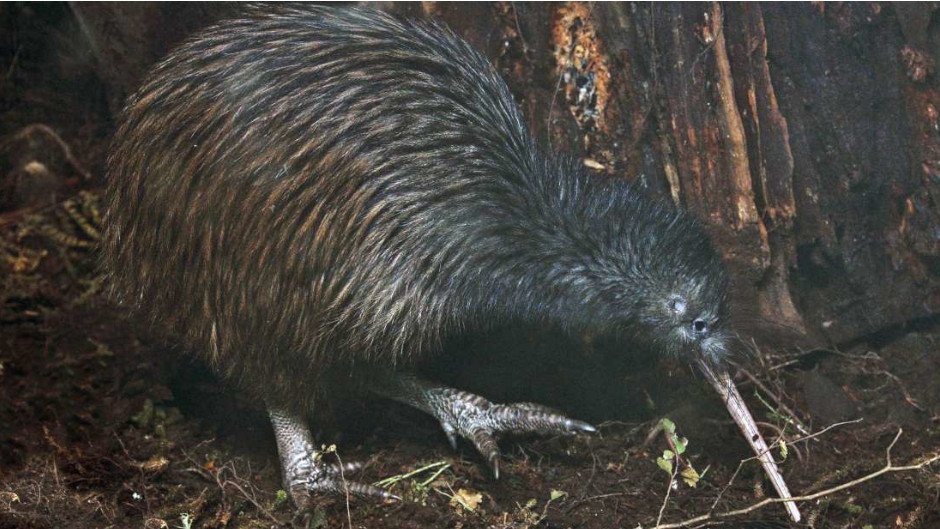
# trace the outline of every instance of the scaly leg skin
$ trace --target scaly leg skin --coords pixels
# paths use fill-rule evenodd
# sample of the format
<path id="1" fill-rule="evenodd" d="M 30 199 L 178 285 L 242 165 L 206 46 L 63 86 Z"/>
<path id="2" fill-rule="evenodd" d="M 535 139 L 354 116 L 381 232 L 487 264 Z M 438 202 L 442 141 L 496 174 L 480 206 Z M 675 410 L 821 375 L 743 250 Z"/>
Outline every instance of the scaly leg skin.
<path id="1" fill-rule="evenodd" d="M 305 510 L 309 507 L 311 494 L 323 493 L 340 494 L 348 493 L 355 496 L 385 499 L 400 499 L 385 490 L 371 485 L 346 480 L 343 475 L 360 470 L 361 463 L 329 464 L 321 461 L 321 454 L 314 449 L 309 430 L 305 420 L 284 410 L 267 407 L 276 437 L 284 486 L 299 509 Z"/>
<path id="2" fill-rule="evenodd" d="M 581 432 L 592 433 L 597 430 L 590 424 L 565 417 L 551 408 L 533 403 L 495 404 L 480 396 L 471 393 L 428 383 L 407 374 L 378 375 L 373 391 L 381 395 L 417 408 L 435 417 L 440 423 L 452 447 L 456 449 L 458 436 L 470 441 L 487 460 L 493 471 L 495 478 L 499 478 L 499 451 L 496 438 L 505 433 L 572 434 Z"/>

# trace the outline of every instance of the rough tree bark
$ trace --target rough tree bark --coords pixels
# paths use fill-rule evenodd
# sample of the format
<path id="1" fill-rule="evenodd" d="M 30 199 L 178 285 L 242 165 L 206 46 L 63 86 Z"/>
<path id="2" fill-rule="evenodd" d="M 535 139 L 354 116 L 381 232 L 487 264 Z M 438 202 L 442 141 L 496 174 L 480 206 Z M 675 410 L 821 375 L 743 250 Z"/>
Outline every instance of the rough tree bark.
<path id="1" fill-rule="evenodd" d="M 940 312 L 940 117 L 933 53 L 940 50 L 940 33 L 932 22 L 934 4 L 748 4 L 512 3 L 388 3 L 380 7 L 402 15 L 438 17 L 488 55 L 508 80 L 538 138 L 548 146 L 580 155 L 599 178 L 636 179 L 652 193 L 684 206 L 706 221 L 735 278 L 735 291 L 753 331 L 784 331 L 817 344 L 852 340 Z M 134 87 L 145 68 L 183 35 L 235 9 L 231 6 L 158 8 L 145 4 L 74 4 L 75 10 L 98 55 L 103 78 L 110 82 L 116 102 Z"/>

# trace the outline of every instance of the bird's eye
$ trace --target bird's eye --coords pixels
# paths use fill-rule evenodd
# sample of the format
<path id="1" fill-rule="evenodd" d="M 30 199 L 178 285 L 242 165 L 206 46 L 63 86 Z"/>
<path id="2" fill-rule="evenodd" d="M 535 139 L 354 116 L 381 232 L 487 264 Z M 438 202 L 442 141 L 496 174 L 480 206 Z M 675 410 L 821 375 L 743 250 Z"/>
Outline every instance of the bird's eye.
<path id="1" fill-rule="evenodd" d="M 677 297 L 670 299 L 668 304 L 669 308 L 674 315 L 679 316 L 684 315 L 687 309 L 687 304 L 684 299 Z"/>
<path id="2" fill-rule="evenodd" d="M 708 328 L 708 324 L 705 320 L 701 319 L 695 319 L 692 324 L 694 332 L 699 334 L 703 334 L 707 332 Z"/>

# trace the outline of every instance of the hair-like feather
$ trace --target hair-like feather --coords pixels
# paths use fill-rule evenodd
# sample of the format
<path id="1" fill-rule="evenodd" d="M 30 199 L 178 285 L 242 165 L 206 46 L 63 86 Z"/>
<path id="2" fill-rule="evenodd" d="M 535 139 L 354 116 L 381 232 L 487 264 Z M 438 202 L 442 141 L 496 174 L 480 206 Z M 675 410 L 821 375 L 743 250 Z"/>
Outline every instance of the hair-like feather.
<path id="1" fill-rule="evenodd" d="M 516 103 L 490 63 L 449 30 L 433 23 L 399 20 L 376 11 L 306 7 L 265 7 L 207 29 L 172 52 L 128 101 L 109 158 L 108 219 L 103 256 L 118 298 L 177 335 L 186 347 L 199 353 L 226 378 L 274 404 L 297 407 L 314 395 L 330 366 L 363 362 L 394 366 L 437 350 L 447 333 L 515 321 L 542 321 L 568 328 L 590 327 L 626 333 L 678 354 L 695 344 L 707 356 L 723 355 L 726 278 L 700 223 L 669 205 L 643 197 L 626 182 L 596 182 L 575 160 L 541 153 L 525 128 Z M 707 318 L 715 332 L 698 343 L 665 308 L 678 295 L 689 315 Z"/>

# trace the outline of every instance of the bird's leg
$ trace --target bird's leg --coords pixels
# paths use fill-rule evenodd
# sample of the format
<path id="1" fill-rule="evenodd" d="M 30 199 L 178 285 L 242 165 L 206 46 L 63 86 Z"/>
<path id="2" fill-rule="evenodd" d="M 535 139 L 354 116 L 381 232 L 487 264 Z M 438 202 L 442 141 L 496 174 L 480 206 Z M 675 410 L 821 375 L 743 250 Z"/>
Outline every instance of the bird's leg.
<path id="1" fill-rule="evenodd" d="M 357 471 L 362 465 L 356 463 L 332 464 L 322 461 L 322 453 L 315 449 L 305 420 L 301 417 L 284 410 L 267 407 L 276 437 L 284 487 L 289 491 L 296 506 L 302 509 L 308 508 L 311 494 L 321 493 L 348 494 L 363 497 L 377 497 L 383 499 L 398 499 L 383 489 L 371 485 L 345 480 L 345 474 Z"/>
<path id="2" fill-rule="evenodd" d="M 594 432 L 595 428 L 587 423 L 571 419 L 548 407 L 533 403 L 496 404 L 478 395 L 427 382 L 406 374 L 382 374 L 376 376 L 372 390 L 385 397 L 410 405 L 431 415 L 439 421 L 452 446 L 456 449 L 458 435 L 470 441 L 487 460 L 498 479 L 499 473 L 498 461 L 499 451 L 496 440 L 500 435 L 508 433 L 569 434 L 581 432 Z"/>

